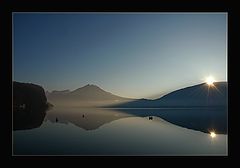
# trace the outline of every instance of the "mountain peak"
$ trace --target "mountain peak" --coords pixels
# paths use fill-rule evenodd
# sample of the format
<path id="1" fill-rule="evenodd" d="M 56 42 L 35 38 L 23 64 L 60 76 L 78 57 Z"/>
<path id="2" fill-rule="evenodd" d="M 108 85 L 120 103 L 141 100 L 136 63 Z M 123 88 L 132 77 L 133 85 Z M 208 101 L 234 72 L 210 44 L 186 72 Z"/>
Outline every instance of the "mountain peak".
<path id="1" fill-rule="evenodd" d="M 75 90 L 75 91 L 80 89 L 83 90 L 87 90 L 85 89 L 90 90 L 102 90 L 103 91 L 103 89 L 102 89 L 98 86 L 93 84 L 88 84 L 84 86 Z"/>
<path id="2" fill-rule="evenodd" d="M 86 101 L 90 102 L 91 101 L 114 101 L 114 102 L 118 100 L 128 100 L 128 98 L 124 98 L 113 94 L 104 90 L 98 86 L 93 84 L 88 84 L 84 86 L 70 92 L 68 92 L 65 94 L 52 94 L 48 95 L 48 98 L 54 101 L 55 100 L 59 100 L 64 101 L 62 100 L 73 102 Z M 59 93 L 58 91 L 57 93 Z"/>
<path id="3" fill-rule="evenodd" d="M 92 84 L 88 84 L 82 87 L 97 87 L 100 88 L 96 85 Z"/>
<path id="4" fill-rule="evenodd" d="M 77 95 L 81 94 L 82 96 L 82 94 L 90 96 L 90 95 L 94 96 L 92 95 L 96 95 L 93 97 L 101 95 L 112 95 L 112 94 L 103 90 L 103 89 L 96 85 L 92 84 L 88 84 L 71 92 L 71 94 Z"/>

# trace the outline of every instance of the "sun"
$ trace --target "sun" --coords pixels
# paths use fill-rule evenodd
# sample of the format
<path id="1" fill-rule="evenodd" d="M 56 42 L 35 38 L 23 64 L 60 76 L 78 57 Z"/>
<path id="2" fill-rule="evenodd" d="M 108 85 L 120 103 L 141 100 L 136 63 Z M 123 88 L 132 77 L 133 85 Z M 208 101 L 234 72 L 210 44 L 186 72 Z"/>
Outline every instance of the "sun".
<path id="1" fill-rule="evenodd" d="M 215 81 L 213 77 L 212 76 L 208 76 L 210 77 L 207 77 L 205 81 L 209 86 L 213 86 Z"/>

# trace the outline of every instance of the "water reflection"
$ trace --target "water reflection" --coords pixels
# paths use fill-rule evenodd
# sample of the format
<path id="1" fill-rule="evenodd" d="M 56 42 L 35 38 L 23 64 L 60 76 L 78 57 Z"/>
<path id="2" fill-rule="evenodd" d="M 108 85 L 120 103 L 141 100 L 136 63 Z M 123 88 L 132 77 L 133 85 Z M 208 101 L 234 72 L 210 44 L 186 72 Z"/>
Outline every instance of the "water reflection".
<path id="1" fill-rule="evenodd" d="M 76 126 L 70 123 L 68 125 L 59 123 L 54 123 L 47 121 L 39 128 L 27 131 L 18 131 L 14 132 L 14 154 L 21 155 L 21 154 L 46 155 L 46 154 L 51 155 L 227 155 L 227 135 L 218 134 L 214 141 L 208 134 L 180 127 L 170 123 L 158 117 L 152 117 L 152 121 L 147 117 L 128 117 L 112 121 L 92 131 L 87 131 Z"/>
<path id="2" fill-rule="evenodd" d="M 209 129 L 210 130 L 214 129 L 217 133 L 226 134 L 227 134 L 227 107 L 215 107 L 211 108 L 151 108 L 147 109 L 137 108 L 136 109 L 132 108 L 129 108 L 115 109 L 120 112 L 125 112 L 125 113 L 143 117 L 150 116 L 157 116 L 166 120 L 174 124 L 187 128 L 201 131 L 207 133 L 209 133 Z"/>
<path id="3" fill-rule="evenodd" d="M 164 117 L 169 117 L 172 121 L 176 120 L 181 122 L 189 127 L 189 121 L 194 121 L 194 115 L 188 117 L 189 112 L 184 109 L 117 109 L 85 108 L 59 108 L 55 107 L 47 112 L 44 122 L 39 123 L 40 127 L 35 129 L 14 131 L 13 135 L 14 154 L 19 155 L 227 155 L 227 135 L 219 134 L 218 129 L 213 129 L 206 133 L 185 128 L 165 120 Z M 210 126 L 208 122 L 203 122 L 203 128 L 209 128 Z M 204 121 L 201 116 L 205 117 L 202 112 L 200 115 L 200 121 Z M 199 112 L 198 109 L 192 109 L 192 112 Z M 214 135 L 210 132 L 214 131 Z M 208 113 L 214 113 L 214 111 Z"/>
<path id="4" fill-rule="evenodd" d="M 178 109 L 174 108 L 162 109 L 126 109 L 121 109 L 97 108 L 55 108 L 48 112 L 46 117 L 46 121 L 49 120 L 54 123 L 57 122 L 66 124 L 69 122 L 73 124 L 86 130 L 93 130 L 98 128 L 106 123 L 122 118 L 129 117 L 137 116 L 144 117 L 149 117 L 149 120 L 152 120 L 154 115 L 155 116 L 162 118 L 172 123 L 183 127 L 200 131 L 208 133 L 213 129 L 217 131 L 214 132 L 220 133 L 227 134 L 227 114 L 226 109 L 216 108 L 184 108 Z"/>
<path id="5" fill-rule="evenodd" d="M 50 121 L 53 123 L 57 123 L 68 124 L 69 122 L 77 126 L 86 130 L 93 130 L 98 128 L 104 124 L 108 123 L 110 122 L 121 118 L 134 116 L 134 115 L 114 110 L 109 109 L 93 108 L 71 108 L 67 107 L 69 108 L 55 108 L 49 111 L 48 112 L 46 116 L 45 121 Z"/>
<path id="6" fill-rule="evenodd" d="M 24 110 L 14 111 L 13 116 L 13 130 L 23 130 L 36 128 L 40 126 L 41 126 L 42 123 L 46 115 L 47 108 L 39 108 L 39 109 L 31 110 Z"/>

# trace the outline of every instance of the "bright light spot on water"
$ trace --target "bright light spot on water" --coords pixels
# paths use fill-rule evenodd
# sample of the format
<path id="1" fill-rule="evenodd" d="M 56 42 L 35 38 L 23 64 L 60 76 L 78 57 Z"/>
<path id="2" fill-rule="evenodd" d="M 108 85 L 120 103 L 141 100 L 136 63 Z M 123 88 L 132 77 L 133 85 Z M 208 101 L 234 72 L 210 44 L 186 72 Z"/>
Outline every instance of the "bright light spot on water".
<path id="1" fill-rule="evenodd" d="M 214 132 L 210 132 L 210 136 L 213 138 L 217 137 L 216 136 L 216 133 Z"/>

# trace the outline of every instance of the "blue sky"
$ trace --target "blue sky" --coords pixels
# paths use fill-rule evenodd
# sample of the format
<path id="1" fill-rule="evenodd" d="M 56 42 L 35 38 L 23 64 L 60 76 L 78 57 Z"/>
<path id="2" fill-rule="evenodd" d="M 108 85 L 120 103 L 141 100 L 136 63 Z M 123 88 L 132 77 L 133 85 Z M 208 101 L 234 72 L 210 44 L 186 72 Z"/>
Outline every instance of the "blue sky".
<path id="1" fill-rule="evenodd" d="M 73 90 L 88 84 L 95 84 L 108 91 L 121 96 L 136 98 L 147 98 L 188 86 L 204 82 L 204 80 L 208 75 L 212 75 L 217 81 L 227 81 L 227 64 L 226 47 L 227 31 L 226 27 L 227 21 L 227 13 L 184 13 L 131 13 L 22 13 L 13 13 L 13 79 L 17 81 L 34 83 L 43 86 L 46 91 L 70 89 Z"/>

